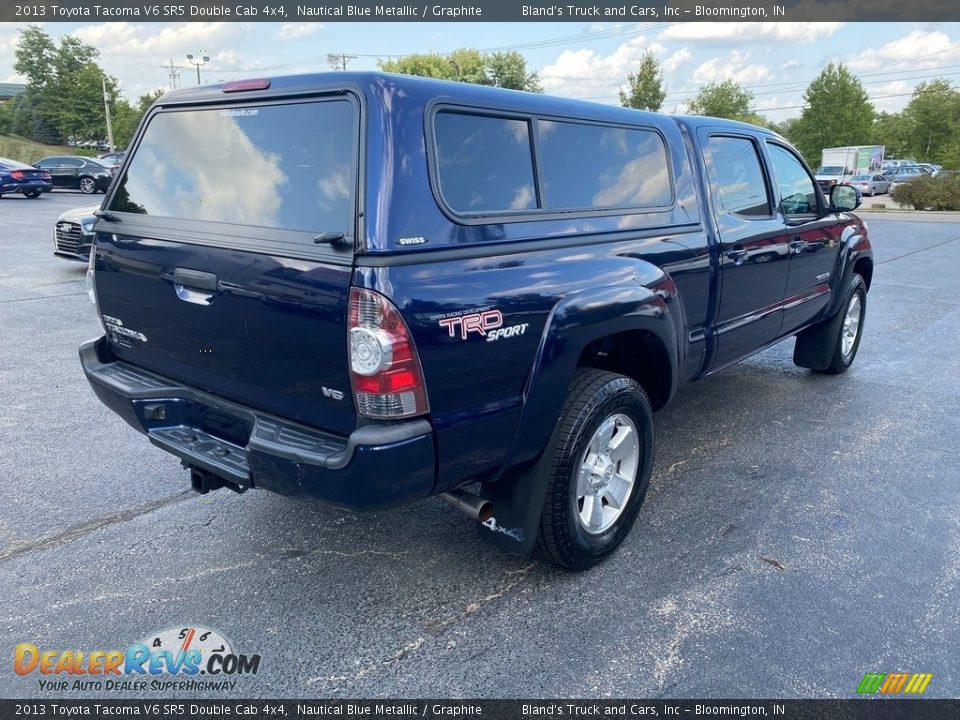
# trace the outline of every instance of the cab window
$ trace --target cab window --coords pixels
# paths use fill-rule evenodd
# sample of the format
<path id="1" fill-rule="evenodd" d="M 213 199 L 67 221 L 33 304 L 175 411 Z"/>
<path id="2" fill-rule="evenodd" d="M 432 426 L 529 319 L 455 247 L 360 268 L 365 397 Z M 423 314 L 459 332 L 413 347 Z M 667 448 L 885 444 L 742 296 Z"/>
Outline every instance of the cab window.
<path id="1" fill-rule="evenodd" d="M 710 160 L 709 167 L 712 181 L 717 189 L 722 206 L 728 213 L 749 218 L 765 217 L 769 218 L 772 214 L 765 178 L 756 147 L 752 141 L 746 138 L 725 136 L 710 136 L 708 149 Z"/>
<path id="2" fill-rule="evenodd" d="M 818 214 L 818 201 L 813 181 L 799 160 L 788 149 L 776 144 L 768 143 L 769 154 L 780 196 L 780 212 L 787 217 L 795 217 Z"/>

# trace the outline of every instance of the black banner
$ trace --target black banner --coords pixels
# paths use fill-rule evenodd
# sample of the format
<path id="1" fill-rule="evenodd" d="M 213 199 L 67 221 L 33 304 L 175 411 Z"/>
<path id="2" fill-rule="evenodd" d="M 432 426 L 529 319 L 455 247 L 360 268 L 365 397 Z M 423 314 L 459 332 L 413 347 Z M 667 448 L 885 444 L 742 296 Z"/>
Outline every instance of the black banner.
<path id="1" fill-rule="evenodd" d="M 332 0 L 194 0 L 187 2 L 168 0 L 155 4 L 150 0 L 11 0 L 0 5 L 0 21 L 56 22 L 105 21 L 167 22 L 198 21 L 322 21 L 401 21 L 426 22 L 449 21 L 565 21 L 582 22 L 624 21 L 635 22 L 757 21 L 772 22 L 817 21 L 948 21 L 957 19 L 956 0 L 872 0 L 672 0 L 557 0 L 373 0 L 354 0 L 347 2 Z"/>
<path id="2" fill-rule="evenodd" d="M 515 720 L 526 718 L 710 718 L 762 718 L 852 720 L 954 720 L 960 716 L 960 700 L 882 699 L 814 700 L 401 700 L 69 700 L 0 700 L 0 718 L 106 718 L 129 717 L 160 719 L 288 718 L 294 720 L 325 718 L 413 719 L 420 718 Z"/>

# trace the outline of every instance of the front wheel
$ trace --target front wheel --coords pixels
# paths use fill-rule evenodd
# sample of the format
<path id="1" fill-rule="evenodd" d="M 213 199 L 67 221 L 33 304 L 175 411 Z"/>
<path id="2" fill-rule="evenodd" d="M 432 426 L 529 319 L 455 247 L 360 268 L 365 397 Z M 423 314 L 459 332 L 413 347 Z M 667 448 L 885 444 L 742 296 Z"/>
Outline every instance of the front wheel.
<path id="1" fill-rule="evenodd" d="M 653 459 L 653 418 L 649 401 L 643 389 L 632 379 L 615 373 L 583 368 L 575 374 L 569 389 L 553 452 L 549 482 L 535 548 L 541 557 L 568 569 L 583 570 L 603 560 L 621 544 L 632 527 L 647 491 Z"/>
<path id="2" fill-rule="evenodd" d="M 79 188 L 82 193 L 87 194 L 94 194 L 97 190 L 97 185 L 95 180 L 91 177 L 82 177 L 79 181 Z"/>

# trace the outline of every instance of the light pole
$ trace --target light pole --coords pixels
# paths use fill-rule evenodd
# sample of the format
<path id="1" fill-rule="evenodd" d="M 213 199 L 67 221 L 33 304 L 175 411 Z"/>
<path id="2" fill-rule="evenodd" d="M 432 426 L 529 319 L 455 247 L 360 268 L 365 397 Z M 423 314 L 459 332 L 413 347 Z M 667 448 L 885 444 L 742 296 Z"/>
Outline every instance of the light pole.
<path id="1" fill-rule="evenodd" d="M 210 56 L 202 55 L 199 61 L 196 61 L 193 54 L 187 54 L 186 57 L 189 62 L 196 67 L 197 71 L 197 81 L 198 87 L 201 83 L 200 68 L 208 62 L 210 61 Z"/>

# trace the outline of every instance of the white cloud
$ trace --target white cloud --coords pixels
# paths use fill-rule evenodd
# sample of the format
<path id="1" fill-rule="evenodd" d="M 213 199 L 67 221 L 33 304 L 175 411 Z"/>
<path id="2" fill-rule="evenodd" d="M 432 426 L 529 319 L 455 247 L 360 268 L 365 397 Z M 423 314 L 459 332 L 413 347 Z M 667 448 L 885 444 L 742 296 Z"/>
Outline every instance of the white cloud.
<path id="1" fill-rule="evenodd" d="M 544 89 L 548 92 L 575 98 L 606 98 L 615 96 L 620 85 L 624 82 L 628 72 L 634 71 L 645 52 L 650 51 L 656 54 L 664 54 L 665 48 L 657 42 L 649 42 L 647 38 L 641 36 L 632 39 L 618 47 L 609 55 L 601 55 L 590 49 L 566 50 L 561 53 L 554 63 L 548 65 L 539 72 Z"/>
<path id="2" fill-rule="evenodd" d="M 879 69 L 888 70 L 910 70 L 935 68 L 960 58 L 960 43 L 951 39 L 945 32 L 915 30 L 907 35 L 884 45 L 878 49 L 870 48 L 847 61 L 847 65 L 855 72 Z"/>
<path id="3" fill-rule="evenodd" d="M 661 64 L 665 73 L 673 72 L 681 65 L 691 59 L 692 55 L 685 47 L 674 53 Z"/>
<path id="4" fill-rule="evenodd" d="M 303 22 L 299 23 L 286 23 L 280 26 L 273 38 L 283 40 L 294 40 L 312 35 L 324 29 L 324 25 L 319 23 L 310 23 Z"/>
<path id="5" fill-rule="evenodd" d="M 794 60 L 790 60 L 782 65 L 779 70 L 785 71 L 802 68 L 803 64 Z"/>
<path id="6" fill-rule="evenodd" d="M 696 41 L 702 44 L 729 44 L 766 43 L 771 44 L 784 42 L 801 43 L 810 43 L 824 37 L 831 37 L 845 23 L 829 22 L 709 22 L 678 23 L 664 30 L 657 38 L 663 41 Z"/>
<path id="7" fill-rule="evenodd" d="M 868 88 L 868 95 L 876 110 L 894 113 L 902 110 L 909 101 L 913 90 L 914 83 L 901 80 L 895 80 L 881 85 L 873 85 Z"/>
<path id="8" fill-rule="evenodd" d="M 72 34 L 82 40 L 97 47 L 104 57 L 113 55 L 156 56 L 182 57 L 187 53 L 211 52 L 227 44 L 228 40 L 242 33 L 243 25 L 220 22 L 172 23 L 159 29 L 155 26 L 122 22 L 105 23 L 85 25 L 76 29 Z"/>
<path id="9" fill-rule="evenodd" d="M 704 62 L 695 69 L 693 75 L 694 80 L 700 84 L 730 80 L 743 84 L 762 81 L 771 77 L 770 70 L 764 65 L 749 62 L 749 53 L 744 53 L 738 50 L 734 50 L 724 59 L 717 57 L 712 58 Z"/>
<path id="10" fill-rule="evenodd" d="M 219 52 L 214 55 L 212 60 L 217 66 L 225 69 L 235 67 L 242 64 L 243 60 L 243 56 L 235 50 L 231 49 L 227 49 Z"/>

